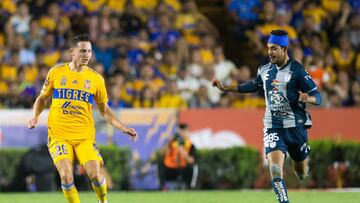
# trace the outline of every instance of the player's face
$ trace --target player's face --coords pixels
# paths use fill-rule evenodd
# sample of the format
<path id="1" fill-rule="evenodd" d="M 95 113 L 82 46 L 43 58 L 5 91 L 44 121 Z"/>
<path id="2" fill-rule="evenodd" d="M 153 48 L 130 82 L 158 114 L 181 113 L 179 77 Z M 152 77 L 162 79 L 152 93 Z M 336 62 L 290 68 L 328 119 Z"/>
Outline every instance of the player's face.
<path id="1" fill-rule="evenodd" d="M 92 55 L 92 47 L 90 42 L 82 41 L 80 42 L 78 42 L 76 47 L 71 48 L 70 53 L 71 51 L 72 60 L 76 62 L 79 66 L 86 66 L 88 63 Z"/>
<path id="2" fill-rule="evenodd" d="M 269 57 L 271 63 L 276 64 L 280 64 L 285 60 L 286 52 L 286 48 L 284 48 L 278 45 L 270 43 L 267 44 L 268 49 L 268 53 Z"/>

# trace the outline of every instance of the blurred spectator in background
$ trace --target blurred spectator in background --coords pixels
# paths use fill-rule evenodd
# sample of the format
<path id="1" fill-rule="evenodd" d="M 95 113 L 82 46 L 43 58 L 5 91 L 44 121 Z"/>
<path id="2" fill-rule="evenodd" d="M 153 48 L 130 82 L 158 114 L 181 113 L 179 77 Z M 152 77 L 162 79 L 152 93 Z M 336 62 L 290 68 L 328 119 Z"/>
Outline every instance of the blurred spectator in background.
<path id="1" fill-rule="evenodd" d="M 358 107 L 360 107 L 360 83 L 356 81 L 355 80 L 352 84 L 351 89 L 350 96 L 348 100 L 348 104 L 351 106 Z"/>
<path id="2" fill-rule="evenodd" d="M 240 39 L 243 40 L 245 39 L 245 33 L 246 31 L 254 28 L 254 27 L 257 23 L 259 18 L 259 14 L 261 7 L 261 1 L 259 0 L 251 0 L 253 1 L 245 0 L 231 0 L 228 5 L 228 8 L 230 12 L 230 15 L 233 20 L 235 24 L 234 29 L 235 27 L 235 32 Z"/>
<path id="3" fill-rule="evenodd" d="M 359 50 L 360 46 L 360 13 L 357 14 L 351 17 L 348 30 L 349 36 L 351 43 L 355 50 Z M 360 6 L 360 3 L 359 4 Z"/>
<path id="4" fill-rule="evenodd" d="M 138 95 L 135 99 L 133 105 L 134 108 L 153 108 L 157 106 L 158 106 L 159 101 L 157 93 L 154 90 L 151 86 L 147 85 L 146 85 L 142 87 Z"/>
<path id="5" fill-rule="evenodd" d="M 126 33 L 129 35 L 133 35 L 137 33 L 142 27 L 142 22 L 139 16 L 140 16 L 139 11 L 134 7 L 132 3 L 128 2 L 129 3 L 126 3 L 124 12 L 121 16 L 119 20 L 120 20 L 120 25 L 122 29 Z"/>
<path id="6" fill-rule="evenodd" d="M 341 70 L 349 72 L 349 73 L 352 72 L 352 64 L 354 63 L 355 57 L 356 57 L 355 52 L 352 47 L 351 42 L 348 36 L 344 35 L 342 35 L 339 40 L 338 45 L 338 47 L 334 47 L 332 50 L 332 54 L 333 54 L 335 60 L 335 64 L 338 69 Z"/>
<path id="7" fill-rule="evenodd" d="M 140 77 L 134 81 L 134 88 L 135 94 L 139 94 L 140 90 L 146 85 L 147 85 L 152 88 L 155 92 L 157 94 L 164 88 L 165 84 L 164 80 L 161 78 L 155 75 L 154 70 L 154 68 L 149 65 L 144 63 L 140 66 L 139 73 Z"/>
<path id="8" fill-rule="evenodd" d="M 345 100 L 349 97 L 350 89 L 350 84 L 349 77 L 345 71 L 340 71 L 338 74 L 338 80 L 333 89 L 339 97 L 341 102 L 341 106 L 345 105 Z"/>
<path id="9" fill-rule="evenodd" d="M 171 79 L 176 78 L 177 73 L 179 68 L 179 61 L 178 61 L 176 53 L 173 51 L 166 51 L 168 52 L 164 53 L 164 58 L 163 62 L 159 64 L 159 70 L 164 79 Z"/>
<path id="10" fill-rule="evenodd" d="M 187 68 L 189 69 L 191 75 L 196 78 L 199 79 L 202 75 L 204 67 L 203 64 L 204 66 L 200 53 L 201 52 L 197 49 L 193 49 L 191 52 L 190 60 L 189 64 Z"/>
<path id="11" fill-rule="evenodd" d="M 60 50 L 56 48 L 56 44 L 55 42 L 54 35 L 48 33 L 44 38 L 43 46 L 40 48 L 39 61 L 37 62 L 43 63 L 49 68 L 57 64 L 60 58 Z"/>
<path id="12" fill-rule="evenodd" d="M 19 2 L 17 6 L 17 10 L 15 14 L 11 16 L 9 22 L 11 26 L 15 31 L 16 33 L 21 35 L 24 36 L 28 34 L 30 30 L 30 26 L 31 16 L 29 13 L 29 8 L 27 3 L 23 2 Z"/>
<path id="13" fill-rule="evenodd" d="M 111 66 L 115 57 L 115 52 L 114 48 L 111 47 L 109 43 L 109 40 L 106 35 L 102 34 L 97 38 L 96 44 L 93 49 L 94 49 L 94 52 L 96 60 L 104 66 L 105 72 L 106 73 L 108 73 Z"/>
<path id="14" fill-rule="evenodd" d="M 191 76 L 187 68 L 186 67 L 182 67 L 178 70 L 177 77 L 177 85 L 180 92 L 181 93 L 179 93 L 182 99 L 187 103 L 192 99 L 195 93 L 199 88 L 200 84 L 198 80 Z"/>
<path id="15" fill-rule="evenodd" d="M 15 49 L 19 50 L 19 61 L 20 65 L 29 64 L 34 64 L 36 61 L 36 56 L 34 51 L 30 49 L 28 49 L 28 47 L 23 37 L 19 35 L 16 35 L 15 38 L 15 43 L 14 45 Z"/>
<path id="16" fill-rule="evenodd" d="M 190 100 L 189 103 L 189 107 L 192 108 L 211 108 L 213 105 L 209 98 L 208 93 L 208 87 L 204 85 L 200 85 L 199 89 L 195 92 L 193 96 Z"/>
<path id="17" fill-rule="evenodd" d="M 218 108 L 231 108 L 231 98 L 228 93 L 222 93 L 220 97 L 220 99 L 217 105 L 215 106 Z"/>
<path id="18" fill-rule="evenodd" d="M 222 47 L 221 46 L 217 46 L 214 50 L 214 62 L 215 62 L 214 66 L 215 72 L 215 77 L 222 81 L 222 82 L 226 82 L 224 81 L 229 78 L 230 75 L 236 68 L 233 62 L 225 58 L 224 51 Z"/>
<path id="19" fill-rule="evenodd" d="M 165 108 L 170 108 L 183 109 L 187 108 L 188 105 L 187 104 L 181 97 L 179 93 L 179 91 L 176 80 L 174 79 L 172 79 L 167 82 L 165 90 L 162 92 L 161 93 L 159 100 L 158 106 L 156 107 Z"/>

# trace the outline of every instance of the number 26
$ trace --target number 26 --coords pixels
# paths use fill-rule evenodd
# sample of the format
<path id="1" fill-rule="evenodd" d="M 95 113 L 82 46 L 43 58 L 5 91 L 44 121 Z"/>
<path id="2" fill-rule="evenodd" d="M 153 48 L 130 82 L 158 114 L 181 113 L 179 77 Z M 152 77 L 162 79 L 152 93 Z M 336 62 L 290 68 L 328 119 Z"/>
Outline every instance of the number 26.
<path id="1" fill-rule="evenodd" d="M 58 152 L 56 152 L 58 155 L 67 154 L 67 152 L 65 144 L 60 145 L 62 146 L 58 145 L 56 148 L 56 151 Z"/>

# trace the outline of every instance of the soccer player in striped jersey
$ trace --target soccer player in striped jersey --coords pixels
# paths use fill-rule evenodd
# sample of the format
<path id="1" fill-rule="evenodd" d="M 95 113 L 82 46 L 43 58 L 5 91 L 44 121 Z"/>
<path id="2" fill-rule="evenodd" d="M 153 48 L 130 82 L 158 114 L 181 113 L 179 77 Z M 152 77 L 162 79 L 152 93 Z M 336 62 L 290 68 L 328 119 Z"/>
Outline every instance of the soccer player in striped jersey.
<path id="1" fill-rule="evenodd" d="M 288 53 L 289 38 L 287 32 L 283 30 L 273 30 L 267 44 L 269 58 L 270 62 L 259 67 L 257 75 L 254 79 L 246 83 L 230 86 L 224 86 L 218 79 L 213 79 L 212 85 L 223 91 L 246 93 L 256 92 L 260 89 L 264 90 L 266 105 L 266 109 L 264 119 L 264 144 L 266 156 L 269 162 L 269 167 L 272 180 L 272 184 L 277 200 L 282 203 L 287 203 L 289 200 L 285 183 L 283 179 L 283 166 L 286 154 L 288 152 L 293 161 L 294 173 L 299 179 L 303 179 L 308 173 L 308 161 L 307 157 L 309 152 L 307 130 L 312 124 L 310 116 L 306 109 L 306 103 L 317 105 L 321 105 L 321 96 L 314 82 L 299 62 L 289 58 Z"/>
<path id="2" fill-rule="evenodd" d="M 91 181 L 100 203 L 107 203 L 107 188 L 105 178 L 100 169 L 103 161 L 95 141 L 95 132 L 94 121 L 92 115 L 92 106 L 95 101 L 101 114 L 107 121 L 130 137 L 132 141 L 138 141 L 138 134 L 133 128 L 129 128 L 118 120 L 107 104 L 108 100 L 105 84 L 103 77 L 92 69 L 87 66 L 92 54 L 92 47 L 88 35 L 77 35 L 72 40 L 72 45 L 70 52 L 72 59 L 70 63 L 60 64 L 50 69 L 40 94 L 35 101 L 33 109 L 33 118 L 29 121 L 28 128 L 34 128 L 38 121 L 39 115 L 44 109 L 46 100 L 51 96 L 52 100 L 48 120 L 48 148 L 54 163 L 60 175 L 63 192 L 68 203 L 78 203 L 80 202 L 77 190 L 74 184 L 73 171 L 73 165 L 76 158 L 83 167 Z"/>

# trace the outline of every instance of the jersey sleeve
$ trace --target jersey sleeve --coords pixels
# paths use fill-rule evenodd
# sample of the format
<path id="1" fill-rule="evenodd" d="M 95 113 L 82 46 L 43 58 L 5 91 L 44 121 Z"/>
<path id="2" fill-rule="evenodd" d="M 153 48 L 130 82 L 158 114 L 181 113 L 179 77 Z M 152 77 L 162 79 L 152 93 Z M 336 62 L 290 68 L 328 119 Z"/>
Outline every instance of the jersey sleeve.
<path id="1" fill-rule="evenodd" d="M 257 72 L 257 76 L 253 79 L 255 86 L 259 89 L 261 89 L 263 85 L 263 82 L 261 76 L 261 68 L 260 66 Z"/>
<path id="2" fill-rule="evenodd" d="M 240 93 L 253 93 L 259 91 L 261 88 L 263 84 L 261 76 L 261 66 L 258 70 L 257 76 L 252 80 L 243 84 L 239 84 L 237 87 L 237 91 Z"/>
<path id="3" fill-rule="evenodd" d="M 99 83 L 94 96 L 95 102 L 100 104 L 101 103 L 107 103 L 108 101 L 107 91 L 106 88 L 104 79 L 100 76 L 99 79 Z"/>
<path id="4" fill-rule="evenodd" d="M 299 68 L 298 75 L 298 79 L 300 87 L 300 90 L 305 93 L 311 93 L 313 91 L 317 90 L 317 87 L 315 83 L 311 77 L 304 68 Z"/>
<path id="5" fill-rule="evenodd" d="M 46 96 L 50 96 L 52 94 L 54 87 L 54 69 L 52 69 L 54 68 L 50 69 L 48 73 L 45 81 L 44 82 L 43 86 L 41 90 L 41 94 L 45 95 Z"/>

